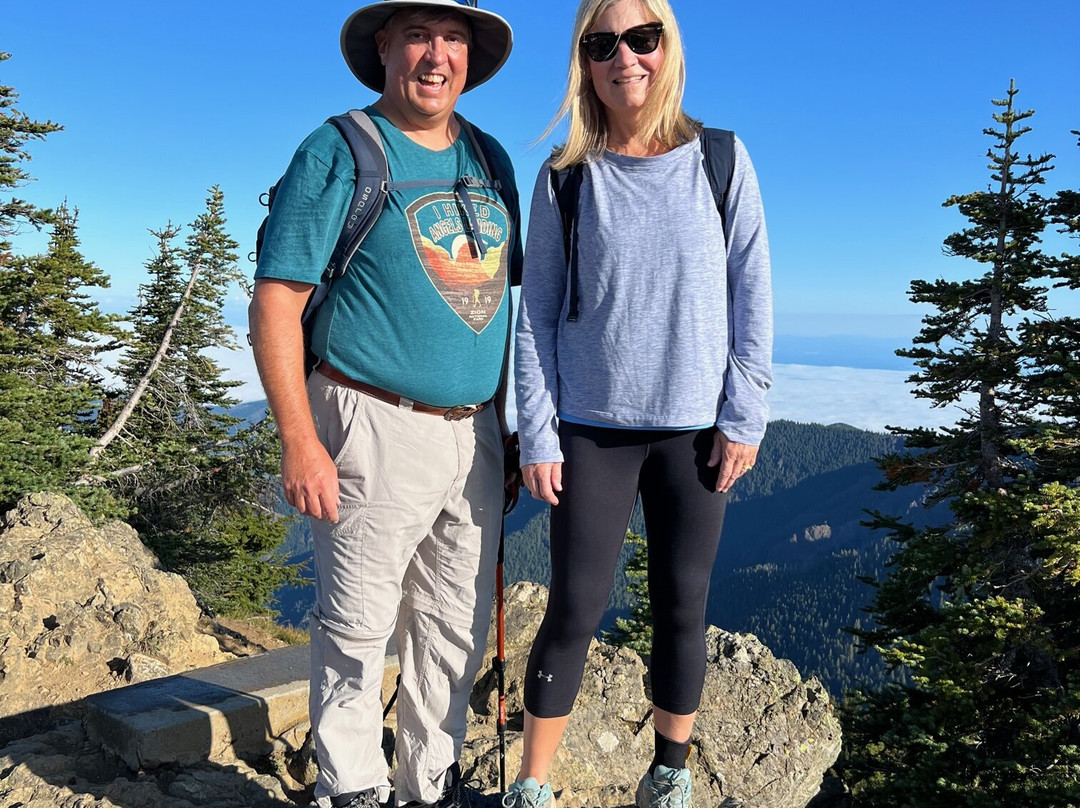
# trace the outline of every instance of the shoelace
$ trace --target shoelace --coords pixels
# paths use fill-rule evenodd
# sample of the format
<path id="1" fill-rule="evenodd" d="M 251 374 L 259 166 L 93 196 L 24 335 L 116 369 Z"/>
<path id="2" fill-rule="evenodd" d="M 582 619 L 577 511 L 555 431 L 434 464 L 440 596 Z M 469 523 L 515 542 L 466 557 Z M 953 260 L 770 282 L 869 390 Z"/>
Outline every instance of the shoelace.
<path id="1" fill-rule="evenodd" d="M 650 796 L 650 805 L 654 808 L 682 808 L 683 802 L 683 788 L 682 783 L 662 780 L 653 780 L 653 788 L 648 789 L 652 792 Z"/>
<path id="2" fill-rule="evenodd" d="M 542 792 L 538 791 L 534 792 L 530 790 L 521 789 L 508 791 L 502 798 L 501 801 L 503 808 L 538 808 L 544 803 L 541 799 Z"/>
<path id="3" fill-rule="evenodd" d="M 471 779 L 467 781 L 460 779 L 449 787 L 448 797 L 450 797 L 449 806 L 456 808 L 471 808 L 475 802 L 472 795 L 474 792 L 478 793 L 483 785 L 478 779 Z"/>

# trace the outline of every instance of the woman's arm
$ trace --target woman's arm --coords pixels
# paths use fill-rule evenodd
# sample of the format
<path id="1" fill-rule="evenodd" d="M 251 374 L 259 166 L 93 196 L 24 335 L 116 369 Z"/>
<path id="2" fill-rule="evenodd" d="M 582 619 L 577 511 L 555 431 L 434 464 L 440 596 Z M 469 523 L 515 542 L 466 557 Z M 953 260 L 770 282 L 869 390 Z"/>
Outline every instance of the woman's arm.
<path id="1" fill-rule="evenodd" d="M 765 394 L 772 382 L 772 350 L 773 330 L 770 256 L 762 202 L 755 172 L 743 144 L 736 138 L 734 171 L 726 202 L 727 275 L 729 310 L 729 350 L 724 382 L 724 398 L 715 423 L 729 442 L 757 447 L 764 436 L 768 415 Z"/>
<path id="2" fill-rule="evenodd" d="M 556 419 L 558 403 L 557 338 L 566 292 L 566 271 L 561 222 L 549 181 L 549 168 L 546 162 L 540 169 L 533 192 L 516 333 L 515 369 L 517 412 L 522 464 L 526 482 L 534 496 L 552 501 L 560 472 L 552 467 L 563 459 L 559 444 Z M 545 465 L 542 476 L 540 470 L 527 467 Z"/>

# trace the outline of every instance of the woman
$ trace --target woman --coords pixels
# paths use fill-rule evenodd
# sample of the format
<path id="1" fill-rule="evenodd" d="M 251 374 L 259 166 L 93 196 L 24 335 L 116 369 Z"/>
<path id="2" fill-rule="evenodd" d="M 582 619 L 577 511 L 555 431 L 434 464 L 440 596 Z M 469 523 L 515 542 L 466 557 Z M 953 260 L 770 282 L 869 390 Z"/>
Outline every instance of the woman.
<path id="1" fill-rule="evenodd" d="M 581 682 L 585 656 L 609 597 L 598 581 L 611 581 L 633 505 L 640 492 L 646 522 L 654 640 L 650 662 L 656 752 L 636 791 L 638 806 L 689 806 L 691 787 L 686 755 L 705 675 L 704 606 L 729 488 L 754 465 L 766 422 L 765 392 L 771 381 L 771 298 L 767 239 L 756 178 L 744 146 L 735 138 L 733 169 L 721 216 L 702 163 L 701 125 L 681 110 L 685 66 L 678 29 L 667 0 L 583 0 L 577 12 L 567 93 L 556 120 L 570 115 L 569 137 L 539 173 L 532 202 L 517 338 L 517 400 L 524 480 L 532 495 L 551 504 L 552 581 L 547 611 L 530 655 L 525 682 L 525 731 L 522 767 L 502 803 L 509 808 L 555 808 L 547 775 Z M 549 171 L 582 165 L 574 245 L 564 249 L 563 228 Z M 577 283 L 568 283 L 567 254 L 577 251 Z"/>

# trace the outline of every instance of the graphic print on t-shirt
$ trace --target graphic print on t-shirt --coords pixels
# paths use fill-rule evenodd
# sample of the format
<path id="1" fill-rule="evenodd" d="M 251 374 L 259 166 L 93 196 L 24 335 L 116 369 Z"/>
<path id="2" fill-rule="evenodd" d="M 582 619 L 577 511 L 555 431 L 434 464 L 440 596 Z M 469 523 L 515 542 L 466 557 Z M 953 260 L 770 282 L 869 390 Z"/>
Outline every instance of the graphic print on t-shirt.
<path id="1" fill-rule="evenodd" d="M 482 198 L 473 201 L 480 232 L 478 237 L 483 239 L 487 251 L 481 262 L 473 236 L 469 234 L 461 203 L 453 193 L 434 193 L 420 197 L 406 208 L 406 217 L 416 254 L 430 281 L 449 307 L 478 335 L 484 330 L 498 311 L 505 293 L 509 237 L 508 215 L 501 205 Z"/>

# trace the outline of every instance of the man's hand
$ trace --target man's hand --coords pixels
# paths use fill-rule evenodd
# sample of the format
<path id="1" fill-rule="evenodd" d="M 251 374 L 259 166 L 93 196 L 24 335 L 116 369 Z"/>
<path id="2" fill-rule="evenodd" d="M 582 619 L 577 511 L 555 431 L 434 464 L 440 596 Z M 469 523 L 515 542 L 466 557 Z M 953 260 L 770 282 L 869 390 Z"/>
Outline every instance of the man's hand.
<path id="1" fill-rule="evenodd" d="M 339 521 L 339 485 L 336 467 L 321 443 L 316 440 L 304 442 L 298 446 L 283 444 L 282 457 L 282 484 L 286 500 L 301 513 L 317 519 L 325 519 L 335 523 Z"/>
<path id="2" fill-rule="evenodd" d="M 752 469 L 756 462 L 759 447 L 737 443 L 729 440 L 721 431 L 717 431 L 714 438 L 714 444 L 707 465 L 713 467 L 720 465 L 715 491 L 727 493 L 738 478 Z"/>
<path id="3" fill-rule="evenodd" d="M 524 483 L 534 498 L 544 501 L 552 505 L 558 505 L 559 501 L 555 493 L 562 491 L 562 462 L 550 463 L 529 464 L 522 467 Z"/>

